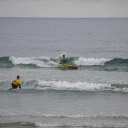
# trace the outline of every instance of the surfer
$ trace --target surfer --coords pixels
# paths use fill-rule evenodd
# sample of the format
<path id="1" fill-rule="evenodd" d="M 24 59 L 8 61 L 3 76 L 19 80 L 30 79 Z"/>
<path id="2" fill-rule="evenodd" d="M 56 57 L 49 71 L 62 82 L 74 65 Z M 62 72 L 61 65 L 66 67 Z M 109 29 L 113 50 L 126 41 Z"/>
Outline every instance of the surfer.
<path id="1" fill-rule="evenodd" d="M 62 58 L 60 58 L 60 61 L 59 66 L 62 67 L 70 69 L 78 69 L 78 67 L 74 65 L 68 64 L 67 63 L 67 58 L 66 60 L 65 56 L 64 54 Z"/>
<path id="2" fill-rule="evenodd" d="M 67 62 L 67 58 L 66 60 L 65 56 L 64 54 L 62 58 L 60 58 L 60 63 L 58 64 L 65 64 Z"/>
<path id="3" fill-rule="evenodd" d="M 12 88 L 9 90 L 13 89 L 17 89 L 19 85 L 19 88 L 21 88 L 20 83 L 20 79 L 19 81 L 20 77 L 19 74 L 16 79 L 13 80 L 12 84 Z"/>

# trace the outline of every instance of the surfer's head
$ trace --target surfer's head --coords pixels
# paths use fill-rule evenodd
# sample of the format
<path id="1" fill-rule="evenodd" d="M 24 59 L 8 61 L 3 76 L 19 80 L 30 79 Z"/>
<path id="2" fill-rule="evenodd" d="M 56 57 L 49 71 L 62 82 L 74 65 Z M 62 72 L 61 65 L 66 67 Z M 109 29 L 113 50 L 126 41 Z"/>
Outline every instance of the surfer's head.
<path id="1" fill-rule="evenodd" d="M 17 78 L 18 79 L 21 77 L 18 75 Z"/>
<path id="2" fill-rule="evenodd" d="M 63 58 L 65 58 L 65 55 L 63 55 Z"/>

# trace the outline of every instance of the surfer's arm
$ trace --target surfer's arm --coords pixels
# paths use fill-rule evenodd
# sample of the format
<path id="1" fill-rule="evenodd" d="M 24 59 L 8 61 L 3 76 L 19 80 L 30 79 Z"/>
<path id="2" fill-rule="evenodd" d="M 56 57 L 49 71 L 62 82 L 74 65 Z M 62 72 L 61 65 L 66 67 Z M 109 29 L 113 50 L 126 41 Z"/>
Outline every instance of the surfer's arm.
<path id="1" fill-rule="evenodd" d="M 66 63 L 67 62 L 66 58 L 64 61 L 63 59 L 63 63 Z"/>
<path id="2" fill-rule="evenodd" d="M 20 83 L 19 86 L 18 84 L 19 88 L 21 88 Z"/>

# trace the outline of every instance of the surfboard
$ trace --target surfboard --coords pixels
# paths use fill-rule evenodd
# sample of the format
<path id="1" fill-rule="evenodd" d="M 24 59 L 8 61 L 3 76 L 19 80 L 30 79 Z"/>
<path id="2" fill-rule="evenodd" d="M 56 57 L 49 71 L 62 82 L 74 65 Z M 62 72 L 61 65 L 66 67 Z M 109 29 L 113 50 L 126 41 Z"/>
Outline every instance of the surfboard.
<path id="1" fill-rule="evenodd" d="M 72 69 L 78 69 L 78 67 L 73 65 L 65 64 L 59 64 L 60 68 L 61 67 Z"/>

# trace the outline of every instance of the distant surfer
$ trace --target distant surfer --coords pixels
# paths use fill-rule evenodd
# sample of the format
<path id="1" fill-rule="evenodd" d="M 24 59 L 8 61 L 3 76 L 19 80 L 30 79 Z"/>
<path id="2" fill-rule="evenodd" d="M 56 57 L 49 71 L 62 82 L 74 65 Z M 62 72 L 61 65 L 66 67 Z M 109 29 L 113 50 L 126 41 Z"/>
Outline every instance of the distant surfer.
<path id="1" fill-rule="evenodd" d="M 19 88 L 17 87 L 21 88 L 20 83 L 20 79 L 19 81 L 20 77 L 19 74 L 16 79 L 13 80 L 12 84 L 12 88 L 8 90 L 15 89 Z"/>
<path id="2" fill-rule="evenodd" d="M 67 62 L 67 58 L 66 60 L 65 56 L 64 54 L 62 58 L 60 58 L 60 63 L 58 64 L 65 64 Z"/>
<path id="3" fill-rule="evenodd" d="M 67 63 L 67 58 L 66 60 L 65 55 L 63 55 L 61 59 L 60 57 L 60 61 L 59 66 L 64 68 L 73 69 L 78 69 L 78 67 L 74 65 L 68 64 Z"/>

